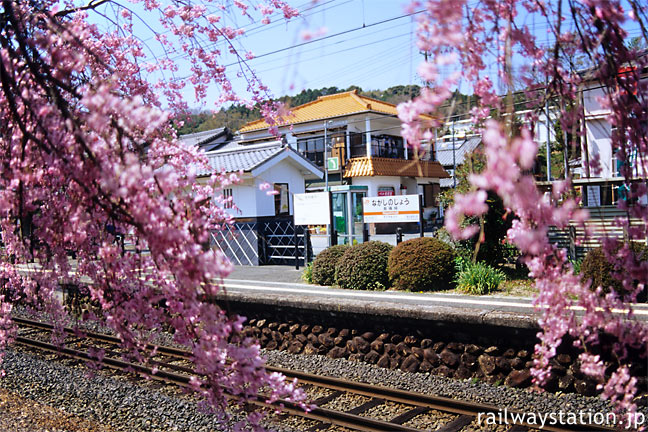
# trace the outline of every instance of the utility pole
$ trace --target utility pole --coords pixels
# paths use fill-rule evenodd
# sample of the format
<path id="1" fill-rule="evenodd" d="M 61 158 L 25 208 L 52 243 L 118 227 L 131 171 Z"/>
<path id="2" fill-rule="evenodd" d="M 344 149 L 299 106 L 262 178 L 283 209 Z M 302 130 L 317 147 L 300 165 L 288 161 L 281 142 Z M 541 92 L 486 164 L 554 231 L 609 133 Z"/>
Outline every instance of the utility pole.
<path id="1" fill-rule="evenodd" d="M 328 173 L 328 153 L 327 132 L 327 128 L 330 121 L 325 121 L 324 124 L 324 157 L 325 179 L 325 190 L 327 191 L 329 190 Z"/>
<path id="2" fill-rule="evenodd" d="M 569 174 L 568 169 L 569 169 L 568 164 L 568 144 L 567 131 L 563 129 L 563 143 L 564 141 L 563 147 L 564 147 L 563 151 L 564 165 L 565 179 L 567 179 Z"/>
<path id="3" fill-rule="evenodd" d="M 453 160 L 453 180 L 454 186 L 452 186 L 456 189 L 457 184 L 456 173 L 456 157 L 455 136 L 455 121 L 453 118 L 452 125 L 452 138 Z"/>
<path id="4" fill-rule="evenodd" d="M 546 135 L 547 133 L 546 142 L 546 155 L 547 177 L 547 181 L 551 181 L 551 165 L 550 142 L 550 118 L 549 111 L 547 93 L 545 89 L 545 103 L 546 125 Z"/>
<path id="5" fill-rule="evenodd" d="M 435 136 L 434 137 L 434 141 L 433 148 L 431 145 L 430 152 L 433 152 L 434 156 L 433 160 L 431 157 L 431 160 L 438 161 L 438 157 L 437 153 L 438 147 L 438 129 L 439 128 L 435 127 L 434 132 Z"/>

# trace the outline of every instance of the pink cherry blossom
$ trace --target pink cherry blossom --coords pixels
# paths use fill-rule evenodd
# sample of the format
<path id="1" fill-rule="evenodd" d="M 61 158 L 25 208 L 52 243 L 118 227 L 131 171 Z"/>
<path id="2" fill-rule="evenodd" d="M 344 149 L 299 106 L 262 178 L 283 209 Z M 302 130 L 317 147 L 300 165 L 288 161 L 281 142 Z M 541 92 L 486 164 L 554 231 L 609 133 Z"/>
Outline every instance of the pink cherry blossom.
<path id="1" fill-rule="evenodd" d="M 221 89 L 221 100 L 255 104 L 268 98 L 267 89 L 256 76 L 249 76 L 250 98 L 241 98 L 233 92 L 228 69 L 223 64 L 220 52 L 205 49 L 204 41 L 226 41 L 239 37 L 243 31 L 223 25 L 219 16 L 208 14 L 206 4 L 172 1 L 136 0 L 150 17 L 156 16 L 164 32 L 153 36 L 167 55 L 153 62 L 145 59 L 146 46 L 130 25 L 137 15 L 123 4 L 113 9 L 115 29 L 94 24 L 107 12 L 98 1 L 79 11 L 57 1 L 26 2 L 4 1 L 0 29 L 0 71 L 1 79 L 0 113 L 3 174 L 0 183 L 0 223 L 5 255 L 0 263 L 0 277 L 6 281 L 4 295 L 0 297 L 0 348 L 6 347 L 16 333 L 11 318 L 12 303 L 20 301 L 55 318 L 54 342 L 63 343 L 63 326 L 76 324 L 58 299 L 59 279 L 82 285 L 92 280 L 86 291 L 98 309 L 84 312 L 82 320 L 98 320 L 113 329 L 122 339 L 126 357 L 145 362 L 153 354 L 145 348 L 163 328 L 174 328 L 173 338 L 190 349 L 198 376 L 192 377 L 192 386 L 221 419 L 227 418 L 225 392 L 252 399 L 264 387 L 273 398 L 284 397 L 301 403 L 305 395 L 292 383 L 266 371 L 256 342 L 242 336 L 243 317 L 227 316 L 212 300 L 232 267 L 222 253 L 209 247 L 211 231 L 232 222 L 223 206 L 213 205 L 223 187 L 237 181 L 236 175 L 215 174 L 197 183 L 196 172 L 210 170 L 204 153 L 179 143 L 169 120 L 182 117 L 188 104 L 181 98 L 184 86 L 193 85 L 197 99 L 205 99 L 207 86 L 214 85 Z M 272 0 L 260 9 L 240 0 L 233 3 L 243 14 L 262 16 L 277 12 L 289 19 L 297 12 L 282 1 Z M 186 81 L 176 79 L 178 55 L 188 59 L 192 73 Z M 268 103 L 263 115 L 274 122 L 279 116 Z M 116 235 L 127 237 L 128 251 L 122 251 Z M 259 417 L 250 417 L 251 428 L 258 429 Z M 72 268 L 68 253 L 75 252 L 76 266 Z M 95 355 L 98 362 L 104 353 L 96 350 Z M 19 271 L 28 264 L 32 272 Z"/>
<path id="2" fill-rule="evenodd" d="M 603 396 L 615 402 L 618 409 L 630 416 L 636 408 L 633 400 L 638 380 L 629 373 L 632 362 L 645 361 L 648 356 L 648 325 L 633 319 L 632 303 L 648 283 L 648 262 L 636 260 L 627 245 L 618 250 L 616 241 L 601 239 L 609 259 L 623 272 L 616 272 L 626 291 L 622 295 L 613 290 L 607 294 L 574 274 L 566 252 L 549 243 L 547 235 L 551 227 L 565 228 L 570 224 L 582 225 L 590 216 L 586 210 L 580 209 L 569 179 L 555 183 L 550 192 L 540 192 L 530 171 L 535 163 L 539 147 L 527 125 L 514 132 L 512 120 L 516 109 L 506 95 L 495 93 L 489 62 L 493 61 L 503 92 L 514 91 L 514 82 L 524 83 L 526 118 L 529 126 L 535 123 L 544 109 L 545 95 L 558 104 L 562 131 L 573 130 L 583 145 L 581 124 L 585 119 L 579 100 L 582 86 L 600 85 L 604 92 L 597 102 L 611 113 L 605 119 L 616 128 L 611 138 L 618 160 L 625 161 L 632 155 L 643 162 L 622 164 L 622 174 L 627 180 L 648 177 L 648 139 L 644 130 L 648 114 L 648 81 L 638 75 L 648 64 L 648 57 L 626 47 L 625 16 L 641 21 L 635 12 L 626 12 L 620 1 L 594 0 L 570 3 L 569 18 L 576 23 L 578 31 L 565 25 L 553 3 L 536 0 L 485 1 L 476 5 L 432 0 L 411 2 L 408 11 L 423 10 L 418 16 L 418 48 L 428 53 L 429 60 L 421 65 L 419 72 L 428 85 L 417 98 L 399 105 L 399 117 L 403 122 L 402 133 L 411 145 L 418 146 L 421 139 L 431 136 L 426 130 L 441 125 L 421 120 L 424 113 L 440 119 L 447 114 L 440 108 L 445 106 L 460 78 L 471 85 L 479 102 L 470 111 L 477 132 L 482 134 L 487 163 L 482 173 L 469 177 L 474 190 L 465 195 L 454 196 L 455 205 L 446 211 L 446 229 L 461 239 L 479 233 L 478 226 L 462 227 L 463 216 L 484 214 L 486 191 L 498 194 L 506 207 L 515 217 L 507 239 L 518 248 L 525 260 L 539 292 L 534 301 L 541 313 L 539 341 L 533 374 L 538 384 L 550 377 L 550 361 L 567 336 L 580 349 L 596 346 L 601 332 L 615 339 L 614 353 L 603 353 L 617 362 L 617 370 L 607 375 L 602 358 L 585 352 L 580 357 L 585 372 L 598 380 Z M 643 203 L 648 188 L 642 180 L 631 184 L 628 200 L 620 200 L 619 208 L 627 212 L 627 216 L 641 219 L 642 224 L 628 228 L 628 217 L 617 221 L 631 240 L 645 240 L 648 223 L 648 207 Z M 542 18 L 556 38 L 555 46 L 547 50 L 529 30 L 523 10 Z M 455 65 L 460 77 L 453 80 L 438 75 L 436 58 L 456 55 Z M 583 162 L 587 175 L 595 176 L 601 173 L 601 155 L 594 151 Z M 588 71 L 578 70 L 567 60 L 579 55 L 589 58 L 595 67 Z M 584 311 L 581 317 L 574 314 L 574 307 Z M 513 60 L 518 68 L 511 70 Z M 614 314 L 613 310 L 628 311 Z"/>

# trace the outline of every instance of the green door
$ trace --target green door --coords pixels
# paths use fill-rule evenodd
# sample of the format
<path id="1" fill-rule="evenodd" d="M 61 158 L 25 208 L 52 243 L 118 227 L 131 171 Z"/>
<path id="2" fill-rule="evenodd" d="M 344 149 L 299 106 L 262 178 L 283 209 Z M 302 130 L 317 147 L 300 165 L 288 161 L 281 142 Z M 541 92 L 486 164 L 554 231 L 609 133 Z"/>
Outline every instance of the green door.
<path id="1" fill-rule="evenodd" d="M 362 243 L 363 239 L 363 230 L 364 226 L 363 215 L 363 199 L 367 194 L 364 192 L 351 192 L 352 226 L 353 244 Z"/>
<path id="2" fill-rule="evenodd" d="M 347 217 L 347 192 L 332 192 L 332 201 L 333 213 L 335 229 L 338 235 L 338 244 L 348 244 Z"/>

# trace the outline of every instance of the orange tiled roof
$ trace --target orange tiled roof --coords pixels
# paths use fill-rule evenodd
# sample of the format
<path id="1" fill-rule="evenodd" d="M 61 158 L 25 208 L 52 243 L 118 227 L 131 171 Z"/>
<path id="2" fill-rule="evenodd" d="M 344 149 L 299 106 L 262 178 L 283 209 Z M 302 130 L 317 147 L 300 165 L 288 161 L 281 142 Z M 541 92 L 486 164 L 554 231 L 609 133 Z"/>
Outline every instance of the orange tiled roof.
<path id="1" fill-rule="evenodd" d="M 352 91 L 330 95 L 320 96 L 317 100 L 292 108 L 292 115 L 278 126 L 307 122 L 372 111 L 392 115 L 397 115 L 396 105 L 359 95 L 356 89 Z M 238 131 L 242 133 L 270 128 L 268 124 L 265 120 L 261 119 L 246 124 Z M 432 119 L 428 116 L 421 116 L 427 119 Z"/>
<path id="2" fill-rule="evenodd" d="M 419 177 L 450 178 L 449 174 L 442 167 L 439 162 L 433 161 L 408 160 L 374 157 L 371 158 L 364 157 L 360 158 L 352 158 L 347 164 L 344 175 L 345 178 L 354 177 L 393 176 Z"/>

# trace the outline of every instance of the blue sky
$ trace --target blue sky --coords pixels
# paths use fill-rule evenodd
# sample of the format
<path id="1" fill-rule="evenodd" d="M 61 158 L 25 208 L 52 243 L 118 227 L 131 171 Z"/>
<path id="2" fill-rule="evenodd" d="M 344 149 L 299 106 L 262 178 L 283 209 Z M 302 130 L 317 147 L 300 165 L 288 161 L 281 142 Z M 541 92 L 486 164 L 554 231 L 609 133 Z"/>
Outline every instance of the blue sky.
<path id="1" fill-rule="evenodd" d="M 405 7 L 409 2 L 405 0 L 320 0 L 316 2 L 309 0 L 294 0 L 289 3 L 302 12 L 301 16 L 286 21 L 281 14 L 274 15 L 270 24 L 264 25 L 245 17 L 233 6 L 223 14 L 223 22 L 232 27 L 246 29 L 246 34 L 233 40 L 234 46 L 242 53 L 250 51 L 259 57 L 246 63 L 253 68 L 274 97 L 297 93 L 304 89 L 335 86 L 341 88 L 357 85 L 367 90 L 382 89 L 401 84 L 422 84 L 416 76 L 416 66 L 424 59 L 414 45 L 415 18 L 406 15 Z M 235 57 L 227 54 L 222 61 L 227 67 L 235 89 L 243 95 L 248 84 L 244 79 L 236 77 L 237 69 Z M 152 20 L 147 20 L 147 27 L 135 21 L 135 29 L 143 35 L 150 34 L 149 25 L 158 30 Z M 316 32 L 327 29 L 311 42 L 304 44 L 303 31 Z M 157 55 L 161 54 L 150 36 L 141 36 Z M 185 94 L 191 106 L 197 107 L 193 102 L 193 91 L 188 88 Z M 178 76 L 189 76 L 188 69 L 181 69 Z M 227 51 L 223 43 L 215 45 L 222 51 Z M 218 93 L 215 87 L 212 91 L 215 100 Z M 207 104 L 205 108 L 216 108 Z"/>
<path id="2" fill-rule="evenodd" d="M 300 34 L 306 30 L 315 32 L 325 27 L 328 38 L 251 61 L 250 65 L 255 68 L 276 95 L 296 93 L 303 89 L 333 86 L 344 88 L 355 84 L 365 89 L 383 89 L 393 85 L 418 83 L 415 73 L 417 64 L 423 59 L 414 46 L 414 28 L 413 17 L 404 16 L 406 1 L 390 0 L 340 0 L 328 1 L 322 0 L 311 9 L 304 12 L 304 16 L 287 23 L 275 23 L 252 32 L 239 42 L 258 56 L 303 42 Z M 307 2 L 306 8 L 312 5 Z"/>
<path id="3" fill-rule="evenodd" d="M 302 16 L 286 22 L 283 18 L 274 18 L 271 24 L 264 26 L 234 14 L 225 16 L 233 26 L 243 26 L 248 33 L 234 42 L 243 51 L 251 51 L 258 57 L 248 63 L 258 74 L 274 96 L 299 93 L 302 89 L 335 86 L 343 89 L 355 84 L 365 90 L 384 89 L 394 85 L 422 84 L 416 73 L 417 67 L 424 57 L 415 46 L 416 21 L 414 16 L 407 16 L 406 8 L 410 0 L 291 0 L 290 4 L 302 11 Z M 553 38 L 542 19 L 529 15 L 522 9 L 523 19 L 536 36 L 541 44 L 548 44 Z M 304 30 L 315 32 L 323 28 L 327 30 L 322 39 L 292 48 L 304 42 L 301 35 Z M 488 73 L 497 84 L 495 60 L 489 62 Z M 238 89 L 244 92 L 246 84 L 243 80 L 233 80 Z M 639 35 L 638 27 L 630 25 L 630 36 Z M 460 89 L 465 92 L 472 92 L 463 82 Z M 524 63 L 524 59 L 519 58 L 513 61 L 518 65 Z M 469 0 L 469 5 L 477 2 Z"/>
<path id="4" fill-rule="evenodd" d="M 235 28 L 244 27 L 246 35 L 234 39 L 234 45 L 241 52 L 252 51 L 258 58 L 247 62 L 269 88 L 272 96 L 276 97 L 286 94 L 294 94 L 304 89 L 335 86 L 342 89 L 356 84 L 365 90 L 382 89 L 397 85 L 422 84 L 416 73 L 417 65 L 423 60 L 423 56 L 415 46 L 415 18 L 406 14 L 405 6 L 409 4 L 409 0 L 288 0 L 291 5 L 302 11 L 302 15 L 289 21 L 284 20 L 281 14 L 276 14 L 269 25 L 263 25 L 244 16 L 231 4 L 231 0 L 221 0 L 228 7 L 224 11 L 216 11 L 214 6 L 210 6 L 218 15 L 223 14 L 223 23 Z M 153 16 L 142 14 L 141 19 L 146 21 L 146 26 L 135 19 L 135 30 L 157 56 L 161 54 L 148 26 L 160 31 Z M 235 89 L 243 95 L 248 84 L 244 79 L 236 77 L 237 69 L 234 56 L 226 55 L 222 61 L 227 65 Z M 541 20 L 535 22 L 533 16 L 524 18 L 541 42 L 548 42 L 547 27 Z M 306 43 L 302 37 L 304 31 L 316 32 L 322 28 L 327 31 L 312 42 Z M 199 107 L 193 100 L 193 92 L 189 87 L 185 93 L 191 106 Z M 488 71 L 492 78 L 496 75 L 495 62 L 488 62 L 491 66 Z M 214 87 L 210 91 L 210 99 L 217 100 L 218 90 Z M 177 76 L 188 76 L 188 69 L 182 68 Z M 227 47 L 221 43 L 215 46 L 225 53 Z M 639 34 L 637 29 L 631 29 L 631 36 Z M 209 102 L 204 108 L 218 108 Z M 463 83 L 462 92 L 468 90 Z"/>

